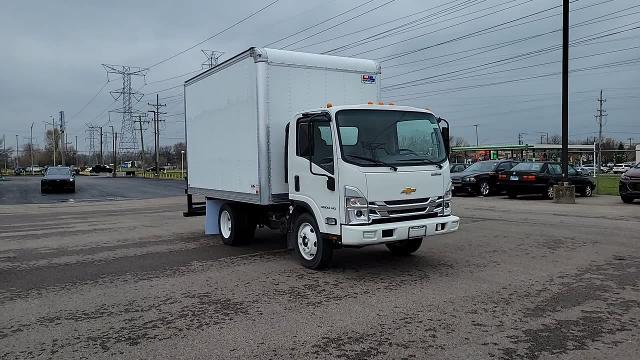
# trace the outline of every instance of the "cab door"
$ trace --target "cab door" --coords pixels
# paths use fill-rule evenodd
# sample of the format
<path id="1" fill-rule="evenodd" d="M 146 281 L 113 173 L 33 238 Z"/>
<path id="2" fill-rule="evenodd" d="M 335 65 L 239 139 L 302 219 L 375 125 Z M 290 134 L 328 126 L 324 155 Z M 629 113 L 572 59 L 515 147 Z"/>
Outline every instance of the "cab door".
<path id="1" fill-rule="evenodd" d="M 339 234 L 339 195 L 336 186 L 336 156 L 332 124 L 328 114 L 312 114 L 297 118 L 294 128 L 290 129 L 289 150 L 289 196 L 291 200 L 306 204 L 312 211 L 322 233 Z"/>

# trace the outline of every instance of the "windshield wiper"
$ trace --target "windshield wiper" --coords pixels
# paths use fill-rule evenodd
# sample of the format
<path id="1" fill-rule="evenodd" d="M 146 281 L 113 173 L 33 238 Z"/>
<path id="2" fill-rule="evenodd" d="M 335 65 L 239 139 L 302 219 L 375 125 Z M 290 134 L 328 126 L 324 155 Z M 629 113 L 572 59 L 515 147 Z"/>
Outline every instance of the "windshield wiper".
<path id="1" fill-rule="evenodd" d="M 438 163 L 428 159 L 424 159 L 420 158 L 422 159 L 400 159 L 397 161 L 410 162 L 424 162 L 433 165 L 437 166 L 440 170 L 442 167 L 442 165 Z"/>
<path id="2" fill-rule="evenodd" d="M 386 166 L 390 168 L 395 171 L 397 171 L 397 167 L 383 161 L 371 158 L 354 155 L 345 154 L 345 156 L 346 156 L 362 160 L 368 161 L 382 165 Z"/>

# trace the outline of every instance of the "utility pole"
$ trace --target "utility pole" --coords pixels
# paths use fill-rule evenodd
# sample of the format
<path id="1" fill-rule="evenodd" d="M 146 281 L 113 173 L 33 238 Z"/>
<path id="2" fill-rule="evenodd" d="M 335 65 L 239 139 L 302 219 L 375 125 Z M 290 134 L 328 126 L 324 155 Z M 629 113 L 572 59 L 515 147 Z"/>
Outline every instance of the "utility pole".
<path id="1" fill-rule="evenodd" d="M 475 127 L 476 139 L 476 146 L 479 146 L 478 133 L 478 128 L 479 124 L 474 124 L 473 126 Z"/>
<path id="2" fill-rule="evenodd" d="M 6 138 L 4 134 L 3 135 L 3 148 L 4 166 L 4 170 L 5 174 L 7 170 L 7 161 L 8 155 L 6 151 Z"/>
<path id="3" fill-rule="evenodd" d="M 52 129 L 53 149 L 53 165 L 55 168 L 56 164 L 56 153 L 57 141 L 56 134 L 55 117 L 51 116 L 52 120 Z"/>
<path id="4" fill-rule="evenodd" d="M 15 169 L 17 170 L 19 166 L 19 149 L 18 142 L 19 136 L 20 135 L 16 134 L 16 154 Z"/>
<path id="5" fill-rule="evenodd" d="M 543 144 L 543 139 L 544 135 L 542 133 L 540 136 L 540 144 Z"/>
<path id="6" fill-rule="evenodd" d="M 30 145 L 31 169 L 31 174 L 34 175 L 34 165 L 33 146 L 33 130 L 34 122 L 32 122 L 32 124 L 30 128 Z"/>
<path id="7" fill-rule="evenodd" d="M 142 124 L 144 123 L 148 123 L 148 120 L 145 119 L 143 122 L 142 117 L 143 116 L 139 115 L 138 116 L 138 120 L 134 122 L 137 122 L 139 126 L 141 145 L 141 164 L 143 171 L 143 178 L 144 176 L 145 170 L 145 166 L 144 161 L 145 163 L 144 140 L 143 129 Z"/>
<path id="8" fill-rule="evenodd" d="M 117 159 L 116 152 L 116 146 L 117 136 L 115 132 L 114 127 L 111 125 L 110 127 L 112 132 L 113 160 L 112 178 L 116 176 Z"/>
<path id="9" fill-rule="evenodd" d="M 155 176 L 159 178 L 159 130 L 160 114 L 166 114 L 166 112 L 161 112 L 159 108 L 167 106 L 164 104 L 159 104 L 159 96 L 160 95 L 156 94 L 156 104 L 147 103 L 150 106 L 155 107 L 156 110 L 150 110 L 154 115 L 154 126 L 155 148 Z"/>
<path id="10" fill-rule="evenodd" d="M 632 142 L 633 138 L 631 137 L 630 137 L 626 139 L 630 140 L 629 141 L 629 148 L 631 151 L 632 147 Z"/>
<path id="11" fill-rule="evenodd" d="M 518 133 L 518 145 L 522 145 L 522 134 L 524 133 Z"/>
<path id="12" fill-rule="evenodd" d="M 65 124 L 64 111 L 60 111 L 59 113 L 60 125 L 60 131 L 61 139 L 62 143 L 60 147 L 61 161 L 61 165 L 65 167 L 65 153 L 66 144 L 65 131 Z"/>
<path id="13" fill-rule="evenodd" d="M 570 0 L 563 0 L 563 42 L 562 47 L 563 51 L 562 56 L 562 167 L 563 181 L 568 183 L 568 144 L 569 138 L 568 134 L 569 128 L 569 87 L 569 34 L 569 13 L 570 11 L 569 6 Z"/>
<path id="14" fill-rule="evenodd" d="M 104 164 L 103 153 L 103 127 L 101 126 L 99 127 L 100 135 L 100 153 L 99 151 L 100 159 L 100 164 Z"/>
<path id="15" fill-rule="evenodd" d="M 607 102 L 603 97 L 603 92 L 601 89 L 599 98 L 597 100 L 599 104 L 598 107 L 597 113 L 595 116 L 597 120 L 599 129 L 598 142 L 598 157 L 596 170 L 596 174 L 599 174 L 602 166 L 602 153 L 601 149 L 602 143 L 602 134 L 603 118 L 607 116 L 605 111 L 603 108 L 603 103 Z"/>

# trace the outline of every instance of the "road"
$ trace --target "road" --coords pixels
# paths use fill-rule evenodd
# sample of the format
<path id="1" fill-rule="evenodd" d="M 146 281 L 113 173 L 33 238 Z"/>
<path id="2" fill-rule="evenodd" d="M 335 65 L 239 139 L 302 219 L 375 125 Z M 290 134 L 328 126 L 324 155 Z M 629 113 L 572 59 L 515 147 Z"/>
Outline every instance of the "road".
<path id="1" fill-rule="evenodd" d="M 637 359 L 640 349 L 640 204 L 622 205 L 618 197 L 580 198 L 574 207 L 540 200 L 509 200 L 502 198 L 455 198 L 455 211 L 463 218 L 460 232 L 428 239 L 413 257 L 393 257 L 383 246 L 336 251 L 333 268 L 320 272 L 304 269 L 285 251 L 279 234 L 259 230 L 258 240 L 245 247 L 227 247 L 216 237 L 203 236 L 203 218 L 182 218 L 183 197 L 101 202 L 0 206 L 0 359 L 58 358 L 127 359 L 154 358 L 199 359 L 301 359 L 316 358 L 367 359 Z"/>
<path id="2" fill-rule="evenodd" d="M 99 176 L 76 176 L 76 193 L 56 193 L 40 194 L 40 176 L 18 176 L 6 177 L 7 181 L 0 181 L 0 205 L 57 203 L 64 202 L 93 201 L 133 199 L 144 199 L 180 195 L 184 194 L 184 182 L 172 180 L 153 180 L 138 178 L 129 178 L 123 177 L 115 178 L 105 175 Z"/>

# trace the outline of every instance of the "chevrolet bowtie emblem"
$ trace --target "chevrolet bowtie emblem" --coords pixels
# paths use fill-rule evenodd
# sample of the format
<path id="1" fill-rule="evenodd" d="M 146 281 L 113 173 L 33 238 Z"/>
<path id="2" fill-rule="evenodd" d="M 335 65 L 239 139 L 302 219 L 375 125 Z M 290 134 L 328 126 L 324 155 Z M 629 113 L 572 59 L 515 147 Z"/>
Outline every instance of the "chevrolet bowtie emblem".
<path id="1" fill-rule="evenodd" d="M 410 195 L 415 192 L 416 192 L 416 189 L 411 187 L 406 187 L 400 192 L 403 194 Z"/>

